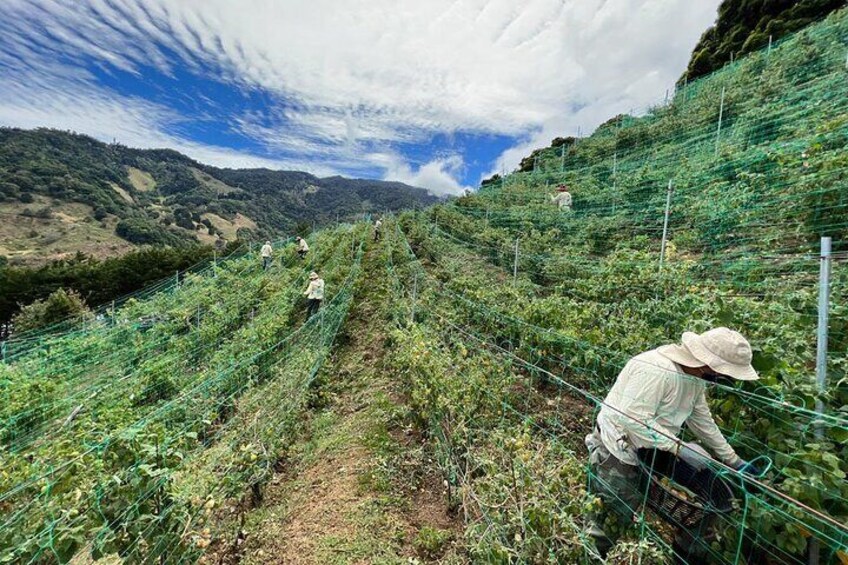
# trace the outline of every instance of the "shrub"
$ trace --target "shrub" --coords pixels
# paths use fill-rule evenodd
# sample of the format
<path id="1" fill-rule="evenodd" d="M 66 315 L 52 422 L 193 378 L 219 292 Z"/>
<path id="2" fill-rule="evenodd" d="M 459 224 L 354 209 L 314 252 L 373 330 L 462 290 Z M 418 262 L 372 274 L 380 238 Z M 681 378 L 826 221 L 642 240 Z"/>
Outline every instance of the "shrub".
<path id="1" fill-rule="evenodd" d="M 66 291 L 60 288 L 43 300 L 38 300 L 21 308 L 20 312 L 13 317 L 13 325 L 17 331 L 27 331 L 46 327 L 69 318 L 75 318 L 79 319 L 91 317 L 91 312 L 80 295 L 74 291 Z"/>

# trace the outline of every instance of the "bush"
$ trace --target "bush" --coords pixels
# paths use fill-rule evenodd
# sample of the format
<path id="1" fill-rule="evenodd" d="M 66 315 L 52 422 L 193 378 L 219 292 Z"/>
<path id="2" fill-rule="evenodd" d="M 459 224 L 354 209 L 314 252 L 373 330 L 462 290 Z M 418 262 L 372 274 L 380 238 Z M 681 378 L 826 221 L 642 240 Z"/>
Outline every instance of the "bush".
<path id="1" fill-rule="evenodd" d="M 180 245 L 186 242 L 182 239 L 160 226 L 152 223 L 147 220 L 138 218 L 132 218 L 119 221 L 116 227 L 115 231 L 118 236 L 132 243 L 143 245 L 143 244 L 160 245 Z"/>
<path id="2" fill-rule="evenodd" d="M 74 291 L 66 291 L 60 288 L 43 300 L 38 300 L 21 308 L 20 312 L 13 317 L 13 325 L 16 331 L 28 331 L 46 327 L 69 318 L 82 319 L 92 317 L 91 312 L 80 295 Z"/>

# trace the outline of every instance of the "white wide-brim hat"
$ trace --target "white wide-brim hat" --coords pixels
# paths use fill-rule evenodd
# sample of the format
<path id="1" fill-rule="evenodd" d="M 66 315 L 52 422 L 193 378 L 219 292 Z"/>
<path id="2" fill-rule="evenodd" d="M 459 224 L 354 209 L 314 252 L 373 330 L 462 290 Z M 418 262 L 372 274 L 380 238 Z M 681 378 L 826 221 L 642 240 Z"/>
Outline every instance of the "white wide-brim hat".
<path id="1" fill-rule="evenodd" d="M 739 333 L 724 327 L 719 327 L 699 335 L 692 332 L 685 332 L 681 339 L 682 345 L 668 345 L 660 347 L 657 351 L 665 357 L 681 365 L 692 368 L 704 366 L 708 366 L 717 373 L 728 376 L 741 381 L 750 381 L 759 379 L 758 374 L 751 364 L 753 356 L 751 347 L 747 340 Z"/>

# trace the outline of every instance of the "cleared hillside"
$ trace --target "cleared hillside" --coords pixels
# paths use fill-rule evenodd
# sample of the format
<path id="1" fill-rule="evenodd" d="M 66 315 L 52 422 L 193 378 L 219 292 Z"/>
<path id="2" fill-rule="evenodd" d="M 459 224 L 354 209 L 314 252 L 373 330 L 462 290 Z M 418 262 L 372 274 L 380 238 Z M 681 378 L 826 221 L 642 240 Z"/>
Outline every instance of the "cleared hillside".
<path id="1" fill-rule="evenodd" d="M 39 563 L 428 563 L 597 563 L 583 519 L 602 502 L 585 488 L 593 476 L 584 442 L 616 376 L 631 356 L 680 339 L 681 333 L 728 325 L 749 337 L 760 381 L 736 382 L 720 378 L 703 386 L 716 424 L 738 454 L 761 468 L 755 477 L 706 458 L 702 460 L 732 499 L 721 508 L 645 470 L 632 520 L 610 518 L 603 527 L 621 536 L 606 563 L 769 565 L 848 563 L 848 272 L 846 268 L 848 92 L 845 63 L 848 12 L 837 12 L 826 21 L 693 85 L 647 115 L 615 120 L 587 139 L 542 151 L 533 172 L 515 173 L 455 202 L 387 218 L 379 239 L 369 224 L 345 225 L 312 235 L 312 254 L 303 264 L 285 241 L 271 271 L 261 272 L 256 254 L 239 255 L 76 328 L 17 343 L 0 374 L 7 402 L 0 407 L 0 509 L 0 561 Z M 819 280 L 819 237 L 832 236 L 826 381 L 816 381 Z M 714 514 L 714 528 L 696 528 L 686 547 L 673 544 L 673 528 L 684 518 L 651 505 L 661 487 L 690 511 Z M 312 268 L 327 279 L 327 297 L 319 315 L 305 321 L 300 293 Z M 573 211 L 559 211 L 549 198 L 557 183 L 569 183 L 575 200 Z M 657 440 L 666 432 L 651 419 L 640 424 Z"/>

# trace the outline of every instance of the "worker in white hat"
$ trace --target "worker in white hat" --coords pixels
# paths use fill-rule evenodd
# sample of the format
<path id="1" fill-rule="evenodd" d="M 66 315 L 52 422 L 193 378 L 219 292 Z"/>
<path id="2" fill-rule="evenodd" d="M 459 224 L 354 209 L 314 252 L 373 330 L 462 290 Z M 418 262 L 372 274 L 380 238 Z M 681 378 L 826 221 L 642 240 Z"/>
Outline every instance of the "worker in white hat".
<path id="1" fill-rule="evenodd" d="M 604 506 L 589 517 L 587 532 L 594 539 L 597 550 L 603 557 L 614 542 L 603 528 L 611 508 L 619 516 L 631 521 L 643 502 L 644 494 L 638 491 L 639 480 L 637 450 L 643 448 L 669 451 L 689 461 L 708 455 L 696 444 L 685 444 L 678 438 L 684 422 L 693 435 L 720 461 L 738 471 L 759 476 L 759 470 L 739 457 L 723 436 L 712 416 L 705 397 L 707 384 L 724 375 L 740 381 L 751 381 L 759 378 L 752 364 L 752 349 L 747 340 L 737 332 L 721 327 L 699 334 L 684 332 L 680 345 L 668 345 L 637 355 L 626 364 L 601 406 L 594 431 L 586 437 L 590 466 L 590 491 L 601 498 Z"/>
<path id="2" fill-rule="evenodd" d="M 309 250 L 309 246 L 306 241 L 306 240 L 299 236 L 296 239 L 296 245 L 297 243 L 296 249 L 299 257 L 303 260 L 306 256 Z"/>
<path id="3" fill-rule="evenodd" d="M 571 211 L 573 199 L 568 187 L 562 184 L 557 186 L 556 192 L 550 196 L 552 203 L 558 206 L 560 211 Z"/>
<path id="4" fill-rule="evenodd" d="M 269 239 L 262 247 L 260 251 L 261 256 L 263 261 L 263 270 L 268 270 L 272 263 L 272 251 L 273 253 L 271 242 Z"/>
<path id="5" fill-rule="evenodd" d="M 320 278 L 318 274 L 314 271 L 309 274 L 310 282 L 304 294 L 308 299 L 307 317 L 310 318 L 319 310 L 324 296 L 324 280 Z"/>

